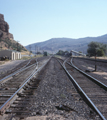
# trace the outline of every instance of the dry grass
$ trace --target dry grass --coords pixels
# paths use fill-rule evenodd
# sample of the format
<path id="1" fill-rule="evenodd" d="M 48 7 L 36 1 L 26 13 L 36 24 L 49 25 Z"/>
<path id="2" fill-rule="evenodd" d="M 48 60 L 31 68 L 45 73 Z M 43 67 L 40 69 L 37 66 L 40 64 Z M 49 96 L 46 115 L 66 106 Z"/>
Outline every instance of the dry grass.
<path id="1" fill-rule="evenodd" d="M 4 61 L 0 61 L 0 65 L 4 64 L 6 62 Z"/>
<path id="2" fill-rule="evenodd" d="M 43 55 L 42 54 L 38 54 L 38 55 L 35 56 L 37 57 L 43 57 Z"/>
<path id="3" fill-rule="evenodd" d="M 29 55 L 29 51 L 24 51 L 20 53 L 23 55 Z"/>
<path id="4" fill-rule="evenodd" d="M 95 57 L 98 59 L 105 59 L 106 61 L 107 57 L 107 56 L 102 56 L 104 57 Z M 95 59 L 94 55 L 93 57 L 91 57 L 89 58 Z"/>
<path id="5" fill-rule="evenodd" d="M 58 55 L 54 55 L 56 56 L 55 57 L 60 58 L 62 57 Z"/>
<path id="6" fill-rule="evenodd" d="M 31 59 L 31 58 L 35 58 L 35 54 L 34 56 L 32 56 L 26 55 L 28 56 L 24 56 L 20 59 L 24 60 Z M 43 55 L 41 53 L 40 55 L 36 55 L 36 59 L 37 58 L 39 57 L 43 57 Z M 33 55 L 33 54 L 32 53 L 32 55 Z"/>

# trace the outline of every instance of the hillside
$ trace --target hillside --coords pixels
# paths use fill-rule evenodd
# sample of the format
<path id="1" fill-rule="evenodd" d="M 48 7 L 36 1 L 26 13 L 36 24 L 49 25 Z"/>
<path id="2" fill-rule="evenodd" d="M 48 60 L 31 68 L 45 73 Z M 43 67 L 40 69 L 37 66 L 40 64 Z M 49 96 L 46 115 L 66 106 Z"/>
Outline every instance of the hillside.
<path id="1" fill-rule="evenodd" d="M 31 49 L 34 53 L 35 51 L 35 47 L 36 49 L 36 51 L 40 51 L 40 52 L 44 51 L 48 51 L 50 53 L 55 53 L 59 50 L 64 50 L 65 52 L 65 50 L 69 51 L 72 50 L 81 51 L 85 53 L 87 52 L 87 47 L 88 43 L 90 43 L 92 41 L 100 42 L 106 44 L 107 44 L 107 34 L 105 35 L 104 35 L 97 37 L 88 37 L 76 39 L 68 38 L 53 38 L 46 41 L 32 44 L 25 46 L 29 51 L 29 46 L 31 46 Z"/>
<path id="2" fill-rule="evenodd" d="M 22 51 L 27 51 L 27 49 L 22 45 L 18 43 L 14 40 L 13 34 L 9 33 L 9 27 L 8 23 L 4 20 L 4 15 L 2 14 L 0 14 L 0 50 L 7 49 L 15 50 Z"/>

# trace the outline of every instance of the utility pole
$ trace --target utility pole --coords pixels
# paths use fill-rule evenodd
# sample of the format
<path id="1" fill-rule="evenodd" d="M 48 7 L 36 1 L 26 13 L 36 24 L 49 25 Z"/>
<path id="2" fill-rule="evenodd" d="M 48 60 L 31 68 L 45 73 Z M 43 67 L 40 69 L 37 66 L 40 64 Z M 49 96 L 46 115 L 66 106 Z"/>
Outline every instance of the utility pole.
<path id="1" fill-rule="evenodd" d="M 107 55 L 107 43 L 106 45 L 106 57 Z"/>
<path id="2" fill-rule="evenodd" d="M 97 70 L 96 59 L 96 52 L 95 55 L 95 72 Z"/>
<path id="3" fill-rule="evenodd" d="M 52 41 L 52 56 L 53 54 L 53 39 Z"/>
<path id="4" fill-rule="evenodd" d="M 38 55 L 39 48 L 37 45 L 37 53 Z"/>
<path id="5" fill-rule="evenodd" d="M 36 44 L 35 46 L 35 57 L 36 55 Z"/>
<path id="6" fill-rule="evenodd" d="M 29 57 L 31 54 L 31 45 L 29 45 Z"/>
<path id="7" fill-rule="evenodd" d="M 38 47 L 37 45 L 36 52 L 38 55 Z"/>
<path id="8" fill-rule="evenodd" d="M 38 48 L 38 53 L 39 51 L 39 46 Z"/>
<path id="9" fill-rule="evenodd" d="M 96 64 L 97 60 L 96 62 L 97 52 L 98 48 L 95 48 L 95 71 L 97 71 L 97 62 Z"/>
<path id="10" fill-rule="evenodd" d="M 2 41 L 1 43 L 1 47 L 0 47 L 2 51 Z"/>
<path id="11" fill-rule="evenodd" d="M 41 52 L 41 47 L 39 47 L 39 52 Z"/>

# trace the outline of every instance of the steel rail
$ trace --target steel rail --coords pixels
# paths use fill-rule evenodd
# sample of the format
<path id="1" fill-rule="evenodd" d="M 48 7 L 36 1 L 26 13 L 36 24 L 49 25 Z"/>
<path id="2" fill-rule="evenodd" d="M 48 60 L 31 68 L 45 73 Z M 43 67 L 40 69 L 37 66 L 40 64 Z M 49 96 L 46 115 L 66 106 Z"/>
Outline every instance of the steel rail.
<path id="1" fill-rule="evenodd" d="M 70 58 L 68 58 L 64 60 L 63 64 L 64 68 L 65 66 L 66 61 Z"/>
<path id="2" fill-rule="evenodd" d="M 1 79 L 0 82 L 3 80 L 7 79 L 7 78 L 11 77 L 11 76 L 16 74 L 28 65 L 32 59 L 30 59 L 27 64 L 18 70 L 11 74 Z"/>
<path id="3" fill-rule="evenodd" d="M 106 85 L 95 78 L 86 73 L 75 66 L 72 62 L 73 59 L 71 59 L 71 64 L 67 63 L 70 65 L 72 65 L 72 67 L 73 67 L 84 75 L 92 80 L 100 86 L 103 87 L 107 92 L 107 85 Z"/>
<path id="4" fill-rule="evenodd" d="M 75 86 L 76 86 L 78 92 L 82 94 L 90 105 L 91 105 L 91 106 L 96 112 L 100 117 L 102 120 L 106 120 L 106 119 L 94 104 L 89 97 L 86 94 L 75 80 L 67 70 L 65 66 L 65 64 L 62 65 L 61 62 L 58 60 L 58 61 L 61 65 L 69 77 L 70 79 L 70 81 L 74 83 Z M 66 60 L 65 60 L 66 61 Z M 64 63 L 65 63 L 65 62 Z"/>
<path id="5" fill-rule="evenodd" d="M 26 66 L 28 65 L 26 65 L 22 68 L 7 76 L 1 79 L 0 82 L 1 83 L 5 80 L 15 75 L 16 74 L 17 74 L 31 67 L 37 63 L 35 63 L 27 67 Z"/>
<path id="6" fill-rule="evenodd" d="M 49 58 L 47 62 L 44 64 L 37 70 L 37 68 L 35 68 L 33 72 L 25 81 L 15 93 L 0 107 L 0 114 L 3 114 L 5 109 L 11 105 L 9 104 L 12 104 L 11 100 L 19 93 L 28 82 L 32 79 L 34 75 L 38 72 L 48 63 L 51 58 Z"/>
<path id="7" fill-rule="evenodd" d="M 23 67 L 25 67 L 30 63 L 32 59 L 30 59 L 28 63 Z"/>

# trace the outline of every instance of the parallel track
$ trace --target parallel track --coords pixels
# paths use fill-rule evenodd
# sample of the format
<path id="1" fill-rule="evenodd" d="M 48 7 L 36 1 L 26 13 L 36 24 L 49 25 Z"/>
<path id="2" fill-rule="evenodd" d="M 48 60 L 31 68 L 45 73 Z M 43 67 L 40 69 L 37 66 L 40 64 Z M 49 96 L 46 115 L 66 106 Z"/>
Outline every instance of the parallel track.
<path id="1" fill-rule="evenodd" d="M 67 61 L 68 60 L 64 61 L 63 65 L 62 65 L 64 69 L 70 78 L 70 79 L 73 83 L 77 90 L 80 94 L 90 107 L 94 109 L 99 115 L 102 118 L 100 119 L 106 120 L 107 118 L 107 86 L 103 84 L 100 84 L 100 82 L 96 84 L 96 82 L 93 82 L 92 79 L 90 80 L 89 76 L 87 77 L 81 74 L 81 72 L 77 71 L 79 70 L 74 69 L 74 67 L 73 63 L 71 67 L 67 62 Z"/>
<path id="2" fill-rule="evenodd" d="M 32 65 L 31 61 L 33 61 L 37 62 L 37 59 L 31 59 L 27 62 L 28 63 L 16 71 L 8 75 L 1 79 L 0 80 L 0 84 L 4 83 L 5 82 L 17 74 L 18 74 L 27 69 L 34 65 L 35 63 Z"/>
<path id="3" fill-rule="evenodd" d="M 84 59 L 80 58 L 82 59 L 74 58 L 73 59 L 72 63 L 76 65 L 74 66 L 76 66 L 83 71 L 98 79 L 99 79 L 99 81 L 103 83 L 107 86 L 107 78 L 106 80 L 107 74 L 107 68 L 106 70 L 107 66 L 107 63 L 102 62 L 98 62 L 97 60 L 97 62 Z M 95 64 L 96 66 L 96 72 L 95 69 Z"/>
<path id="4" fill-rule="evenodd" d="M 91 78 L 91 81 L 88 75 L 88 78 L 80 73 L 79 70 L 75 70 L 74 67 L 75 67 L 71 62 L 71 65 L 67 63 L 67 58 L 64 62 L 61 60 L 59 60 L 60 63 L 68 75 L 70 79 L 73 83 L 77 90 L 90 107 L 94 109 L 99 115 L 102 118 L 100 119 L 106 120 L 107 116 L 107 94 L 106 85 L 103 86 L 103 83 L 100 88 L 100 83 L 93 82 Z M 16 83 L 18 84 L 18 82 L 17 82 L 14 84 L 12 85 L 14 86 L 8 89 L 8 87 L 6 88 L 4 96 L 1 92 L 2 95 L 0 97 L 0 104 L 1 102 L 0 113 L 3 114 L 6 110 L 6 113 L 8 113 L 16 116 L 21 115 L 22 117 L 26 115 L 31 114 L 29 109 L 30 103 L 32 101 L 30 101 L 33 97 L 33 91 L 37 88 L 40 81 L 40 80 L 33 79 L 33 78 L 37 73 L 39 71 L 49 62 L 45 62 L 47 63 L 43 64 L 37 71 L 37 68 L 33 67 L 35 68 L 31 75 L 26 79 L 25 79 L 23 83 L 21 81 L 21 85 L 16 86 Z M 6 109 L 9 107 L 10 107 L 8 110 Z M 49 61 L 51 59 L 47 60 Z M 14 93 L 13 91 L 14 89 Z M 10 85 L 11 87 L 11 84 Z M 8 91 L 10 92 L 7 92 Z"/>
<path id="5" fill-rule="evenodd" d="M 8 98 L 9 98 L 13 95 L 15 91 L 17 91 L 20 86 L 26 81 L 26 76 L 28 79 L 30 75 L 31 77 L 31 74 L 35 71 L 32 69 L 35 69 L 35 66 L 37 70 L 37 63 L 34 64 L 24 69 L 23 68 L 20 74 L 20 70 L 17 74 L 17 76 L 15 76 L 15 75 L 11 77 L 12 78 L 6 81 L 6 79 L 4 79 L 1 81 L 0 92 L 0 106 L 2 106 L 3 102 L 4 104 L 6 100 L 7 102 Z M 1 112 L 2 114 L 2 109 Z M 3 111 L 4 113 L 4 110 Z"/>
<path id="6" fill-rule="evenodd" d="M 37 66 L 32 66 L 35 68 L 31 74 L 30 73 L 29 77 L 28 77 L 23 81 L 25 82 L 22 82 L 20 86 L 19 85 L 17 89 L 17 86 L 14 84 L 12 88 L 10 88 L 6 94 L 6 91 L 4 95 L 1 95 L 0 100 L 1 107 L 0 108 L 0 114 L 6 113 L 4 112 L 6 111 L 9 106 L 10 108 L 10 106 L 17 98 L 21 99 L 19 98 L 22 97 L 26 96 L 27 93 L 29 98 L 29 94 L 30 95 L 28 91 L 25 89 L 29 88 L 31 91 L 30 90 L 30 94 L 34 88 L 36 89 L 36 88 L 38 81 L 32 81 L 32 79 L 37 73 L 38 72 L 46 65 L 49 60 L 47 62 L 41 66 L 39 66 L 38 70 L 37 68 L 38 64 Z M 25 91 L 26 90 L 27 91 L 26 94 L 23 94 Z M 19 106 L 16 108 L 19 108 L 20 104 Z M 12 111 L 15 112 L 15 111 L 16 110 Z M 25 104 L 27 103 L 22 103 Z M 21 106 L 20 108 L 22 108 Z"/>

